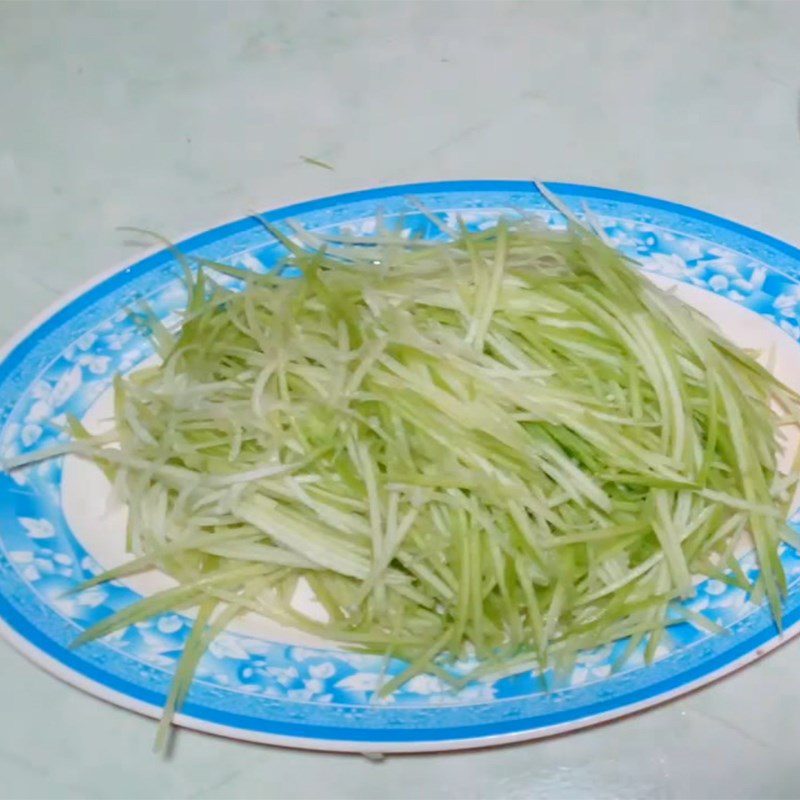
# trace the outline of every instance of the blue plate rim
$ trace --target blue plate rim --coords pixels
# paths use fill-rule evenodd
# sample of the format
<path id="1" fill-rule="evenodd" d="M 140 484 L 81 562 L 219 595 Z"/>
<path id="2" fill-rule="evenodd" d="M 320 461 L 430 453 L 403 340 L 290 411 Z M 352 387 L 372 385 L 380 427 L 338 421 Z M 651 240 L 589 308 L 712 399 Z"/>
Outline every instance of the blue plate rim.
<path id="1" fill-rule="evenodd" d="M 728 652 L 693 669 L 696 675 L 676 677 L 663 681 L 663 688 L 646 687 L 621 702 L 617 697 L 612 708 L 599 707 L 587 714 L 585 709 L 555 714 L 550 722 L 519 720 L 428 731 L 363 729 L 364 739 L 349 728 L 316 728 L 306 723 L 271 723 L 190 705 L 175 719 L 179 725 L 231 737 L 300 748 L 366 752 L 430 751 L 473 748 L 548 736 L 608 721 L 670 700 L 720 678 L 765 655 L 800 632 L 800 610 L 778 636 L 762 630 Z M 4 599 L 0 597 L 0 635 L 40 667 L 68 683 L 112 703 L 152 717 L 159 717 L 161 707 L 148 700 L 146 692 L 75 658 L 73 652 L 47 639 Z M 157 247 L 154 252 L 98 275 L 55 300 L 0 349 L 0 374 L 12 369 L 27 354 L 38 338 L 52 331 L 86 305 L 108 293 L 134 275 L 146 274 L 171 260 L 168 252 Z M 476 179 L 391 185 L 336 194 L 271 209 L 262 215 L 272 221 L 337 205 L 419 193 L 524 192 L 538 193 L 532 181 Z M 800 260 L 800 249 L 775 237 L 739 223 L 693 207 L 627 191 L 573 183 L 547 182 L 547 187 L 561 197 L 574 196 L 634 204 L 670 212 L 727 229 Z M 252 226 L 252 216 L 238 218 L 180 239 L 176 244 L 194 248 Z"/>

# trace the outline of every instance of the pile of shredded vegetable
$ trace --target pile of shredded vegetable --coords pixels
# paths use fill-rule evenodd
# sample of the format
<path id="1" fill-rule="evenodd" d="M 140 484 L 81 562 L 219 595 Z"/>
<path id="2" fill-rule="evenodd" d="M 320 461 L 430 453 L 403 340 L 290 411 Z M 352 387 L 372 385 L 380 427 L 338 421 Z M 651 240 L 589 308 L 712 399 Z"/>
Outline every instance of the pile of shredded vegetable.
<path id="1" fill-rule="evenodd" d="M 556 232 L 529 220 L 503 221 L 485 231 L 451 230 L 437 220 L 449 237 L 436 242 L 404 238 L 381 228 L 369 238 L 323 237 L 297 228 L 290 239 L 278 232 L 287 257 L 266 275 L 198 259 L 184 320 L 177 335 L 151 321 L 162 364 L 116 379 L 114 432 L 94 437 L 74 421 L 72 451 L 101 465 L 129 510 L 128 544 L 136 559 L 81 587 L 155 568 L 176 578 L 178 586 L 137 602 L 81 635 L 83 643 L 162 612 L 198 609 L 164 718 L 180 706 L 205 647 L 238 616 L 248 612 L 363 650 L 405 659 L 408 668 L 382 685 L 384 696 L 421 671 L 458 684 L 490 674 L 570 663 L 577 651 L 630 636 L 627 654 L 644 645 L 649 660 L 670 625 L 687 621 L 716 631 L 714 623 L 677 602 L 692 595 L 697 576 L 713 576 L 767 599 L 779 623 L 785 579 L 778 553 L 782 541 L 794 542 L 786 521 L 797 477 L 777 469 L 782 427 L 797 421 L 798 399 L 750 355 L 730 344 L 704 317 L 652 283 L 593 232 L 572 223 Z M 749 540 L 757 552 L 760 576 L 752 586 L 735 557 Z M 310 616 L 292 604 L 302 582 L 324 611 Z M 456 680 L 447 664 L 476 659 L 476 670 Z M 240 280 L 236 289 L 222 288 L 214 275 Z M 287 265 L 302 276 L 281 277 Z"/>

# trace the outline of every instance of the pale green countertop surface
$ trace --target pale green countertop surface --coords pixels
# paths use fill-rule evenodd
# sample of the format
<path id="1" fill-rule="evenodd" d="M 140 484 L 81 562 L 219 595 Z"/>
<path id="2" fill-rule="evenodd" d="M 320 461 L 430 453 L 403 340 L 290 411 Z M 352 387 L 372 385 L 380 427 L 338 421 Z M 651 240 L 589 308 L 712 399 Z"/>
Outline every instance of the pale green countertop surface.
<path id="1" fill-rule="evenodd" d="M 353 189 L 391 183 L 454 178 L 540 178 L 618 187 L 683 202 L 735 219 L 796 243 L 800 240 L 800 134 L 798 127 L 800 12 L 799 3 L 390 3 L 0 3 L 0 271 L 0 334 L 5 339 L 64 292 L 139 253 L 116 228 L 125 224 L 156 229 L 176 238 L 258 209 Z M 800 797 L 800 640 L 710 688 L 626 720 L 552 740 L 462 754 L 392 757 L 377 765 L 362 758 L 281 750 L 182 732 L 169 762 L 151 755 L 155 723 L 85 695 L 38 670 L 3 642 L 0 650 L 0 798 L 369 798 L 730 798 Z M 333 164 L 332 172 L 302 162 L 303 154 Z"/>

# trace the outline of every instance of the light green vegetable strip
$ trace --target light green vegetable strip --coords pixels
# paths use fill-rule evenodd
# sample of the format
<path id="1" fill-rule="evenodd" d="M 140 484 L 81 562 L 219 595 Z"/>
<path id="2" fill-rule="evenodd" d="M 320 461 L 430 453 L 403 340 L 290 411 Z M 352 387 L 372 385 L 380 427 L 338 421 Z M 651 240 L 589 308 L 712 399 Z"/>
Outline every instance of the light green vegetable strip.
<path id="1" fill-rule="evenodd" d="M 626 656 L 641 644 L 650 660 L 671 625 L 684 620 L 716 632 L 715 625 L 694 612 L 670 613 L 671 603 L 692 595 L 696 575 L 709 575 L 748 586 L 732 555 L 739 543 L 751 535 L 760 565 L 759 587 L 779 622 L 785 583 L 778 544 L 796 541 L 784 527 L 797 478 L 779 474 L 777 433 L 800 418 L 798 398 L 748 355 L 727 342 L 704 317 L 655 287 L 620 255 L 572 219 L 567 231 L 551 231 L 532 221 L 503 221 L 495 228 L 471 234 L 462 224 L 451 240 L 436 243 L 404 239 L 379 225 L 374 239 L 272 230 L 287 251 L 281 265 L 296 267 L 303 277 L 291 280 L 202 260 L 191 285 L 185 321 L 176 336 L 151 319 L 163 364 L 116 380 L 115 430 L 95 438 L 75 425 L 73 452 L 100 463 L 129 507 L 131 563 L 85 584 L 157 567 L 175 577 L 179 585 L 113 615 L 82 635 L 79 644 L 167 610 L 200 608 L 164 719 L 177 710 L 209 638 L 244 609 L 363 650 L 404 658 L 409 666 L 382 686 L 385 695 L 424 670 L 447 679 L 449 662 L 478 655 L 476 677 L 549 664 L 570 666 L 577 650 L 632 635 Z M 305 582 L 328 617 L 320 622 L 291 606 L 299 582 Z M 210 278 L 215 271 L 240 280 L 240 291 L 223 289 Z M 27 460 L 64 453 L 62 448 Z"/>

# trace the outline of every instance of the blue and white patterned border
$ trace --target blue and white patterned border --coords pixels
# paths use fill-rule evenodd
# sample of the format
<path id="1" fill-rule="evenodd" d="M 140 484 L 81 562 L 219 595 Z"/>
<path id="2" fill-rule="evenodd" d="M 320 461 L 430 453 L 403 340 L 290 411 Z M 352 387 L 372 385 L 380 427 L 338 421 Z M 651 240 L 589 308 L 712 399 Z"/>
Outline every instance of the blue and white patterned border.
<path id="1" fill-rule="evenodd" d="M 544 693 L 538 675 L 528 672 L 494 681 L 475 682 L 454 696 L 432 676 L 420 676 L 383 704 L 370 699 L 385 666 L 379 658 L 335 650 L 293 646 L 235 634 L 221 636 L 203 662 L 181 719 L 189 725 L 249 738 L 333 749 L 432 749 L 485 744 L 487 739 L 526 738 L 581 725 L 655 702 L 707 680 L 779 642 L 768 611 L 752 606 L 742 592 L 711 580 L 698 588 L 691 607 L 729 629 L 730 636 L 708 636 L 685 624 L 674 627 L 654 666 L 644 667 L 640 651 L 616 674 L 611 669 L 621 644 L 584 654 L 569 679 Z M 179 615 L 165 615 L 73 652 L 66 647 L 79 631 L 129 602 L 137 595 L 123 585 L 103 586 L 66 599 L 63 591 L 99 569 L 68 527 L 61 508 L 61 461 L 52 461 L 12 476 L 0 476 L 0 611 L 8 637 L 50 670 L 120 704 L 152 713 L 162 702 L 188 626 Z M 8 352 L 0 367 L 0 443 L 4 455 L 36 449 L 62 438 L 58 424 L 68 410 L 80 417 L 104 390 L 116 370 L 128 371 L 151 353 L 135 318 L 119 309 L 134 308 L 143 297 L 162 319 L 173 320 L 184 299 L 172 256 L 162 251 L 106 279 L 57 310 Z M 613 242 L 653 272 L 695 285 L 752 309 L 798 339 L 800 251 L 764 235 L 697 211 L 639 196 L 589 187 L 550 185 L 577 212 L 587 203 Z M 311 229 L 368 229 L 377 209 L 413 236 L 438 236 L 438 229 L 405 199 L 412 194 L 445 221 L 454 221 L 456 211 L 473 227 L 481 227 L 512 208 L 536 212 L 554 227 L 564 222 L 527 183 L 477 181 L 384 188 L 315 201 L 267 213 L 273 223 L 295 217 Z M 243 219 L 189 239 L 180 246 L 186 252 L 261 270 L 273 263 L 279 252 L 257 223 Z M 782 555 L 791 584 L 785 619 L 787 631 L 800 621 L 800 557 L 788 548 Z M 403 667 L 399 662 L 390 664 L 388 676 Z"/>

